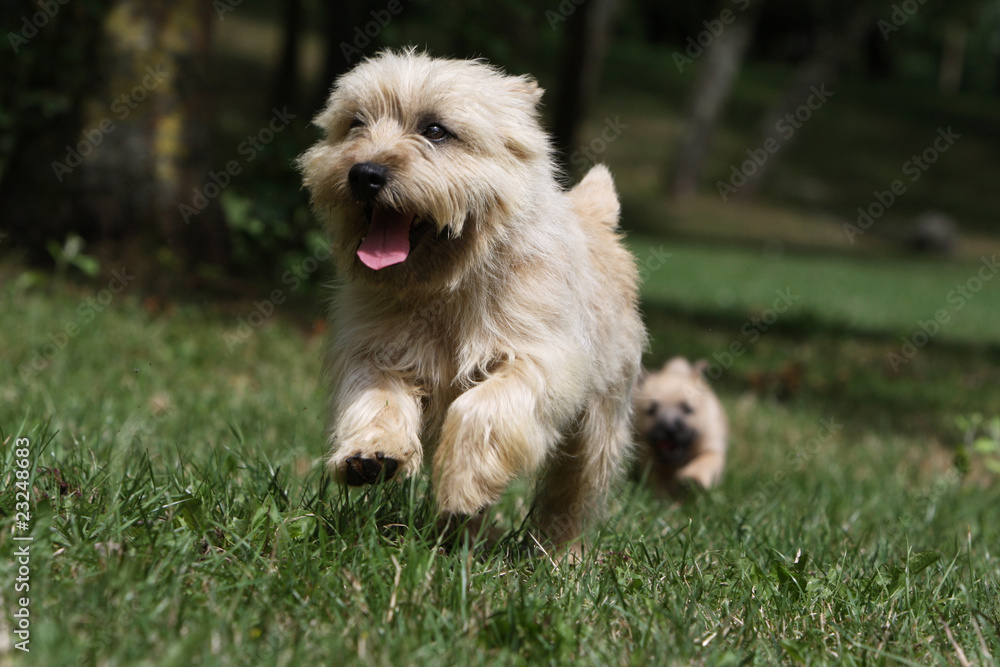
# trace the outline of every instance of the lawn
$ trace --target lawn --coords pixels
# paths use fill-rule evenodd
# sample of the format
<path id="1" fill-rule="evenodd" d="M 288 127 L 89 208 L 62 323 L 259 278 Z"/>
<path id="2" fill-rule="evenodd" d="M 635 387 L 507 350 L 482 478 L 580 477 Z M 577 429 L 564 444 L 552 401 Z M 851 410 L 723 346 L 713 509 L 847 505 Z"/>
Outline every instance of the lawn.
<path id="1" fill-rule="evenodd" d="M 426 479 L 347 493 L 323 476 L 325 389 L 320 385 L 322 270 L 305 269 L 301 229 L 314 228 L 289 161 L 315 138 L 312 129 L 290 128 L 223 200 L 237 239 L 235 254 L 255 278 L 236 283 L 243 298 L 153 296 L 172 270 L 166 251 L 150 259 L 144 276 L 115 292 L 107 266 L 99 279 L 40 277 L 11 260 L 0 265 L 0 665 L 117 665 L 760 664 L 993 664 L 1000 655 L 1000 425 L 988 426 L 1000 413 L 1000 283 L 990 263 L 1000 248 L 996 235 L 996 100 L 928 95 L 896 83 L 841 79 L 832 98 L 789 144 L 757 202 L 722 202 L 712 185 L 759 140 L 759 119 L 791 75 L 787 67 L 750 64 L 720 128 L 701 194 L 685 202 L 668 201 L 660 194 L 690 75 L 678 75 L 666 49 L 610 52 L 602 97 L 581 135 L 595 137 L 612 118 L 626 127 L 599 157 L 615 172 L 631 246 L 645 278 L 641 303 L 651 336 L 649 366 L 678 354 L 704 359 L 733 425 L 730 464 L 720 487 L 681 506 L 656 500 L 638 480 L 623 480 L 581 564 L 556 563 L 536 548 L 524 524 L 528 483 L 511 491 L 498 509 L 499 540 L 455 544 L 435 532 Z M 963 136 L 867 233 L 852 239 L 843 225 L 902 173 L 902 163 L 950 125 Z M 263 75 L 242 53 L 220 85 L 219 146 L 232 145 L 259 124 L 246 97 Z M 900 243 L 914 215 L 943 205 L 964 233 L 951 258 L 914 257 Z M 299 270 L 304 287 L 281 279 L 286 270 Z M 267 263 L 259 258 L 288 245 L 287 255 Z M 282 303 L 265 303 L 278 289 Z"/>
<path id="2" fill-rule="evenodd" d="M 721 488 L 682 506 L 657 501 L 639 482 L 628 481 L 614 494 L 606 521 L 591 531 L 593 547 L 580 565 L 558 564 L 537 551 L 523 526 L 525 494 L 510 493 L 499 509 L 500 541 L 470 545 L 443 541 L 434 530 L 425 480 L 347 493 L 322 476 L 324 392 L 319 382 L 322 335 L 309 324 L 322 311 L 318 301 L 281 307 L 244 337 L 231 337 L 254 304 L 198 300 L 165 302 L 146 297 L 134 286 L 102 298 L 108 282 L 21 281 L 17 266 L 4 266 L 0 302 L 0 428 L 2 432 L 0 661 L 23 665 L 578 664 L 961 663 L 995 664 L 1000 651 L 1000 513 L 996 455 L 967 446 L 986 427 L 959 426 L 959 417 L 1000 415 L 1000 370 L 996 314 L 1000 282 L 990 283 L 906 363 L 894 370 L 887 355 L 947 301 L 946 294 L 975 268 L 974 260 L 862 262 L 839 256 L 660 241 L 637 235 L 632 246 L 648 275 L 642 301 L 653 339 L 650 364 L 678 352 L 715 361 L 717 387 L 733 424 L 731 463 Z M 27 529 L 16 527 L 17 463 L 28 460 L 31 514 Z M 16 650 L 20 596 L 28 597 L 30 654 Z M 778 289 L 802 296 L 763 331 Z M 29 574 L 19 573 L 16 550 L 30 544 Z M 20 575 L 31 591 L 14 589 Z"/>

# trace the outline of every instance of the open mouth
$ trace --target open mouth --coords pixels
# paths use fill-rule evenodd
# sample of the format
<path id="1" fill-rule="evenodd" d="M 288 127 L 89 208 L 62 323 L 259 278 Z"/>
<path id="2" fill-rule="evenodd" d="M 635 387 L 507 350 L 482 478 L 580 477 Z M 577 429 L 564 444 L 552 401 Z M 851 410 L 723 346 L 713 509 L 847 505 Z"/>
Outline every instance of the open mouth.
<path id="1" fill-rule="evenodd" d="M 688 434 L 683 434 L 672 438 L 656 437 L 649 436 L 647 439 L 650 445 L 659 458 L 666 463 L 671 464 L 675 464 L 684 460 L 689 456 L 690 448 L 693 443 L 694 438 Z"/>
<path id="2" fill-rule="evenodd" d="M 365 215 L 369 223 L 368 232 L 363 239 L 356 252 L 359 259 L 364 265 L 376 271 L 404 262 L 417 244 L 435 228 L 431 221 L 418 217 L 411 213 L 404 213 L 384 206 L 370 205 L 365 208 Z"/>
<path id="3" fill-rule="evenodd" d="M 369 219 L 369 230 L 356 252 L 361 262 L 370 268 L 377 271 L 389 266 L 401 263 L 408 257 L 410 250 L 410 233 L 415 216 L 382 206 L 371 206 L 366 209 L 366 214 Z"/>

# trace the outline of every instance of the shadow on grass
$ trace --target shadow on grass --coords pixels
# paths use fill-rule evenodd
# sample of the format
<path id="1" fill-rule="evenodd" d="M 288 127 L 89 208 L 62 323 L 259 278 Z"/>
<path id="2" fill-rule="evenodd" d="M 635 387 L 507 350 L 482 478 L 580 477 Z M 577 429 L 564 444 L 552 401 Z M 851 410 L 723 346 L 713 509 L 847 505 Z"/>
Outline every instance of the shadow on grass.
<path id="1" fill-rule="evenodd" d="M 1000 413 L 1000 343 L 975 344 L 933 339 L 909 358 L 904 352 L 900 335 L 889 331 L 855 329 L 833 323 L 807 311 L 783 316 L 752 342 L 738 332 L 753 314 L 739 310 L 700 309 L 659 302 L 642 304 L 654 342 L 646 364 L 653 368 L 675 354 L 710 361 L 709 378 L 720 393 L 741 394 L 750 393 L 836 417 L 853 429 L 891 431 L 913 436 L 936 437 L 946 444 L 956 442 L 960 436 L 954 422 L 956 416 L 979 412 L 989 415 Z"/>

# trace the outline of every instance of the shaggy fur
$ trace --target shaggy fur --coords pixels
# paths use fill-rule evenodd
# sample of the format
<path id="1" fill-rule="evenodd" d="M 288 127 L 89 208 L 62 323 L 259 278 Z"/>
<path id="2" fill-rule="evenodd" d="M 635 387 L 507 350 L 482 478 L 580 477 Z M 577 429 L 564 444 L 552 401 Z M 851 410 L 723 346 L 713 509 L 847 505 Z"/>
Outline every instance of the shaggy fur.
<path id="1" fill-rule="evenodd" d="M 707 490 L 717 483 L 724 469 L 728 435 L 728 424 L 723 407 L 703 377 L 704 364 L 691 365 L 685 358 L 676 357 L 665 364 L 662 370 L 646 375 L 635 390 L 635 429 L 640 442 L 639 465 L 649 467 L 649 480 L 664 495 L 680 497 L 691 482 Z"/>
<path id="2" fill-rule="evenodd" d="M 537 108 L 542 91 L 529 76 L 511 77 L 480 61 L 444 60 L 410 52 L 383 52 L 341 77 L 316 122 L 327 136 L 299 158 L 316 212 L 328 223 L 340 284 L 334 296 L 328 366 L 332 391 L 329 426 L 330 467 L 339 479 L 355 485 L 416 473 L 429 459 L 437 506 L 443 515 L 471 515 L 497 502 L 514 477 L 540 471 L 537 515 L 543 532 L 558 545 L 578 539 L 585 520 L 621 470 L 630 448 L 631 392 L 639 371 L 646 335 L 637 310 L 637 271 L 616 230 L 619 207 L 611 175 L 598 165 L 569 193 L 557 184 L 548 137 L 540 127 Z M 408 225 L 408 246 L 397 230 L 399 224 Z M 365 238 L 384 233 L 386 242 Z"/>

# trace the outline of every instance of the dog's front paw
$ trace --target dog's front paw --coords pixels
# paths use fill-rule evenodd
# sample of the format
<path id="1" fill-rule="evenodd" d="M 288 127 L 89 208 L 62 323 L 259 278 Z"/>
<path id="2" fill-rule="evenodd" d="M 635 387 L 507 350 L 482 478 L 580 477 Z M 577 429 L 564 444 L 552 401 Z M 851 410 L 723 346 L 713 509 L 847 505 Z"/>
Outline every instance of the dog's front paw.
<path id="1" fill-rule="evenodd" d="M 701 490 L 711 489 L 716 485 L 723 472 L 725 459 L 723 454 L 716 452 L 705 452 L 694 459 L 678 471 L 676 476 L 678 482 L 683 483 Z"/>
<path id="2" fill-rule="evenodd" d="M 421 463 L 420 450 L 413 446 L 404 446 L 398 441 L 384 437 L 374 437 L 370 443 L 355 441 L 348 443 L 343 443 L 333 451 L 328 462 L 329 468 L 337 480 L 350 486 L 360 486 L 389 480 L 395 477 L 407 477 L 418 471 Z"/>
<path id="3" fill-rule="evenodd" d="M 359 486 L 389 480 L 394 476 L 399 468 L 398 460 L 386 456 L 380 452 L 375 453 L 373 457 L 368 458 L 360 452 L 345 459 L 342 466 L 342 481 L 351 486 Z"/>

